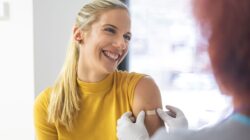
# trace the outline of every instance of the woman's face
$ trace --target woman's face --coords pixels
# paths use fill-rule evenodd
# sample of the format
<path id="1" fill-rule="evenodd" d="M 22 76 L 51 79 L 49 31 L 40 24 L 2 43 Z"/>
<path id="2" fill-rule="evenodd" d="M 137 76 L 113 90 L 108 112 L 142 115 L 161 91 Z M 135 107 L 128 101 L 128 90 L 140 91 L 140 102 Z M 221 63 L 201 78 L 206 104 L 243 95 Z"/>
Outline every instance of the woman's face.
<path id="1" fill-rule="evenodd" d="M 90 30 L 86 35 L 84 35 L 82 44 L 80 50 L 80 58 L 79 63 L 83 63 L 85 70 L 94 71 L 99 73 L 103 73 L 105 74 L 113 72 L 117 67 L 119 63 L 123 60 L 126 55 L 128 51 L 128 45 L 131 37 L 130 28 L 130 19 L 129 15 L 127 11 L 122 9 L 114 9 L 112 10 L 106 11 L 100 15 L 99 20 L 93 23 Z"/>

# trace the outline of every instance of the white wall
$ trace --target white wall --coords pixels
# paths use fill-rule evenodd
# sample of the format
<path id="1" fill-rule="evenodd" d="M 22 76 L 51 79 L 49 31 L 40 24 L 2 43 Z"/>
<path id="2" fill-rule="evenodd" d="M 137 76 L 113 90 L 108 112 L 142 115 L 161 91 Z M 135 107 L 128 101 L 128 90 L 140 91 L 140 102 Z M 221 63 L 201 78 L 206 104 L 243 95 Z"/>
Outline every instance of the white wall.
<path id="1" fill-rule="evenodd" d="M 87 0 L 76 0 L 72 1 L 64 0 L 34 0 L 34 39 L 35 73 L 35 92 L 37 96 L 44 88 L 52 85 L 57 77 L 58 74 L 61 68 L 65 58 L 66 50 L 68 46 L 72 28 L 76 15 L 80 9 Z"/>
<path id="2" fill-rule="evenodd" d="M 32 0 L 0 0 L 0 8 L 1 12 L 0 23 L 0 140 L 29 140 L 34 139 L 33 122 L 32 113 L 32 109 L 34 97 L 34 79 L 33 56 L 33 29 Z M 2 5 L 6 2 L 6 7 Z"/>
<path id="3" fill-rule="evenodd" d="M 33 123 L 33 105 L 35 97 L 40 91 L 46 87 L 51 85 L 55 80 L 64 60 L 65 53 L 67 48 L 71 30 L 76 14 L 85 2 L 87 0 L 76 0 L 72 1 L 60 0 L 0 0 L 0 113 L 0 140 L 34 140 L 35 137 Z"/>

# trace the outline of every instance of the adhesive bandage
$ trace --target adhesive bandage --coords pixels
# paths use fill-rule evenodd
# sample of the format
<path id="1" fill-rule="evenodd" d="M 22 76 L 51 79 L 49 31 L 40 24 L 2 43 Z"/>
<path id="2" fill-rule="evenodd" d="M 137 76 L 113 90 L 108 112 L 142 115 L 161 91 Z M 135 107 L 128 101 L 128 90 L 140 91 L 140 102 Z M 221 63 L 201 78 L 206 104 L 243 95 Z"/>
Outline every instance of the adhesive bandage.
<path id="1" fill-rule="evenodd" d="M 145 111 L 146 115 L 156 115 L 156 110 L 155 109 L 153 110 L 147 110 Z"/>

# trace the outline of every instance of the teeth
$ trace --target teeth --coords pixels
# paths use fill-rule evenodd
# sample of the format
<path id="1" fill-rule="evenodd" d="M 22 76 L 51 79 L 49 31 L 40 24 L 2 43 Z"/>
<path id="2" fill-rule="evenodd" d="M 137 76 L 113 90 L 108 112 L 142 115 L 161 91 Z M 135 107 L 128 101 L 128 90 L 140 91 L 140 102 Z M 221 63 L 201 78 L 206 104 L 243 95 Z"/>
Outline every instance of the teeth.
<path id="1" fill-rule="evenodd" d="M 117 60 L 119 56 L 118 54 L 115 54 L 108 51 L 104 51 L 105 55 L 114 60 Z"/>

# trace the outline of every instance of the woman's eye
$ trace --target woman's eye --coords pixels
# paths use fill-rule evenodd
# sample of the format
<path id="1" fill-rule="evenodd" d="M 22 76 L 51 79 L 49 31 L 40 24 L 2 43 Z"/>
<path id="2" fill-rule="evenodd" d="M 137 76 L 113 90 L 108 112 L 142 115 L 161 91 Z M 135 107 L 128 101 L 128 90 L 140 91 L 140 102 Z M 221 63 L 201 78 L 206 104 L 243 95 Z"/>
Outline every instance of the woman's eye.
<path id="1" fill-rule="evenodd" d="M 128 41 L 132 40 L 131 39 L 131 36 L 129 35 L 124 35 L 124 39 Z"/>
<path id="2" fill-rule="evenodd" d="M 104 30 L 111 33 L 115 33 L 116 32 L 115 29 L 111 28 L 105 28 Z"/>

